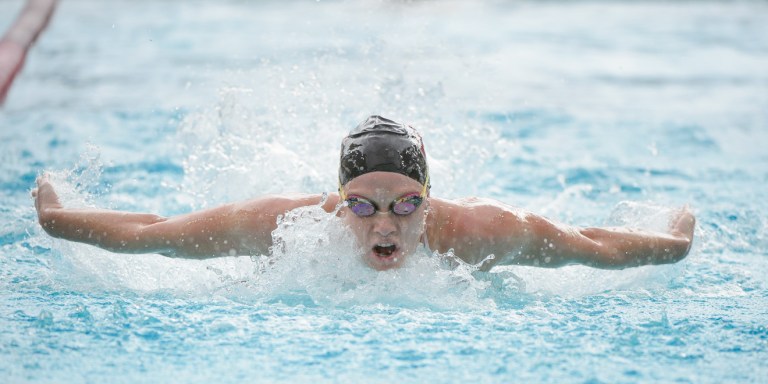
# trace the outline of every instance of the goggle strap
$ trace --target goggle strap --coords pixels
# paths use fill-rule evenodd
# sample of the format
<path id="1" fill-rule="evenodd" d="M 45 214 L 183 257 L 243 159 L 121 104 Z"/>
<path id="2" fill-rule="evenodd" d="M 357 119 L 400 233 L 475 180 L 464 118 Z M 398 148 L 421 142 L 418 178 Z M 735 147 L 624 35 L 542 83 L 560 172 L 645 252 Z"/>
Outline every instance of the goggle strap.
<path id="1" fill-rule="evenodd" d="M 429 173 L 427 173 L 424 184 L 422 190 L 420 194 L 420 197 L 426 197 L 427 187 L 428 189 L 429 183 Z"/>

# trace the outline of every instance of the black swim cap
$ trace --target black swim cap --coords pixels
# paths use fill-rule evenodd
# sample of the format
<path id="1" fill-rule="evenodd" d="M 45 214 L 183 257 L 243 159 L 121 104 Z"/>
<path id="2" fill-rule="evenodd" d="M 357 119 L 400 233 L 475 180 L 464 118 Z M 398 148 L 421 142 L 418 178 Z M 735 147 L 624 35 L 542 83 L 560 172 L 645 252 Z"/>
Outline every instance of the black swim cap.
<path id="1" fill-rule="evenodd" d="M 369 117 L 350 132 L 348 136 L 343 139 L 341 149 L 339 176 L 340 185 L 344 185 L 349 181 L 363 174 L 377 171 L 398 173 L 414 179 L 423 185 L 427 182 L 428 172 L 426 157 L 422 140 L 417 131 L 413 128 L 376 115 Z"/>

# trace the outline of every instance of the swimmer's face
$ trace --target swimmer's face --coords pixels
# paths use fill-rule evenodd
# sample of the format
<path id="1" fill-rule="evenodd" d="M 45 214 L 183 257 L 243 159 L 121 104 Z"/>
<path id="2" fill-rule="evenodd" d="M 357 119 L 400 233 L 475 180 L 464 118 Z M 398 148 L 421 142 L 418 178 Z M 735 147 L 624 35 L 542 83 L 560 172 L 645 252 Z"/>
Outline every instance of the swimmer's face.
<path id="1" fill-rule="evenodd" d="M 421 192 L 423 186 L 411 178 L 396 173 L 388 172 L 372 172 L 360 176 L 348 182 L 343 188 L 347 196 L 359 196 L 376 204 L 380 210 L 367 218 L 358 216 L 348 207 L 341 208 L 340 214 L 347 225 L 351 228 L 364 252 L 363 256 L 364 260 L 368 265 L 377 270 L 386 270 L 402 266 L 406 259 L 416 251 L 425 229 L 427 199 L 413 212 L 404 216 L 397 215 L 389 210 L 393 201 L 406 195 Z"/>

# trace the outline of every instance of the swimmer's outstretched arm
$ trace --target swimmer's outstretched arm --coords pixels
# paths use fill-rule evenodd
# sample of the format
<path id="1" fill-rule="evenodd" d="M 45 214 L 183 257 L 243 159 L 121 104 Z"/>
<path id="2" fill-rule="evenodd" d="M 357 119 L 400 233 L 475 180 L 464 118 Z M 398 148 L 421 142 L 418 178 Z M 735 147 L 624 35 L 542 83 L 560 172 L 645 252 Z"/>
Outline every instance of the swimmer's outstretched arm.
<path id="1" fill-rule="evenodd" d="M 321 201 L 321 195 L 304 195 L 293 197 L 267 196 L 239 203 L 229 204 L 214 208 L 168 218 L 150 214 L 91 209 L 70 209 L 64 208 L 46 175 L 37 178 L 37 188 L 32 191 L 40 224 L 47 233 L 54 237 L 93 245 L 110 251 L 122 253 L 159 253 L 167 256 L 202 259 L 223 256 L 267 254 L 272 243 L 271 234 L 276 227 L 277 216 L 298 207 L 317 204 Z M 326 204 L 329 211 L 335 203 L 328 200 Z"/>
<path id="2" fill-rule="evenodd" d="M 494 258 L 482 266 L 486 270 L 495 265 L 529 265 L 545 267 L 557 267 L 570 264 L 581 264 L 604 269 L 620 269 L 650 264 L 665 264 L 678 262 L 688 254 L 692 243 L 695 224 L 695 218 L 687 208 L 680 209 L 670 223 L 666 233 L 627 228 L 581 228 L 557 224 L 543 217 L 513 209 L 502 204 L 486 200 L 469 200 L 461 202 L 448 204 L 449 209 L 441 210 L 453 216 L 444 221 L 451 224 L 439 233 L 453 232 L 452 241 L 437 246 L 442 251 L 453 248 L 457 255 L 471 262 L 480 262 L 485 255 L 493 254 Z M 476 255 L 474 259 L 465 255 Z"/>

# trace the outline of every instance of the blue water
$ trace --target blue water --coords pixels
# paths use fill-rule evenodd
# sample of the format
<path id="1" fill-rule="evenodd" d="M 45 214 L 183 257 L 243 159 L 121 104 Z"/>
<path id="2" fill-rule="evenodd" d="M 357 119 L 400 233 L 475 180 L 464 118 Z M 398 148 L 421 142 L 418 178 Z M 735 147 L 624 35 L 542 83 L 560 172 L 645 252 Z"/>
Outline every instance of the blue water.
<path id="1" fill-rule="evenodd" d="M 0 374 L 5 382 L 570 382 L 585 383 L 658 382 L 766 382 L 768 371 L 768 152 L 768 5 L 763 2 L 289 2 L 64 2 L 31 54 L 0 115 Z M 171 215 L 275 191 L 318 192 L 334 190 L 339 139 L 360 120 L 373 112 L 411 123 L 422 131 L 433 171 L 433 194 L 444 197 L 486 196 L 575 225 L 622 225 L 663 230 L 671 210 L 688 203 L 699 219 L 690 256 L 679 264 L 607 272 L 576 266 L 554 269 L 507 267 L 483 275 L 464 265 L 452 270 L 436 256 L 425 255 L 401 271 L 380 273 L 362 268 L 350 252 L 348 235 L 312 207 L 287 218 L 278 231 L 282 246 L 273 259 L 243 257 L 202 261 L 174 260 L 155 255 L 121 255 L 49 238 L 37 226 L 29 192 L 38 173 L 49 169 L 67 206 L 91 206 Z M 6 29 L 22 2 L 0 2 L 0 29 Z"/>

